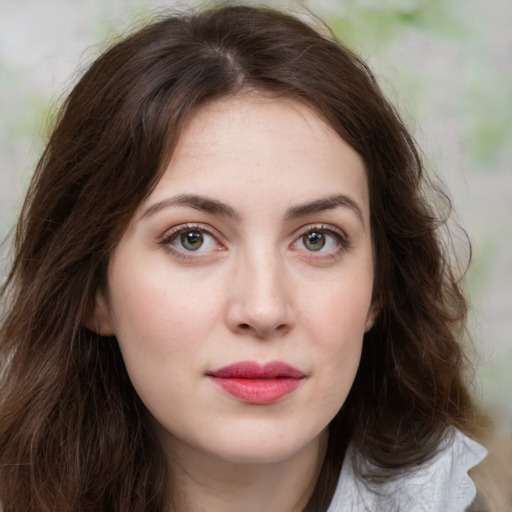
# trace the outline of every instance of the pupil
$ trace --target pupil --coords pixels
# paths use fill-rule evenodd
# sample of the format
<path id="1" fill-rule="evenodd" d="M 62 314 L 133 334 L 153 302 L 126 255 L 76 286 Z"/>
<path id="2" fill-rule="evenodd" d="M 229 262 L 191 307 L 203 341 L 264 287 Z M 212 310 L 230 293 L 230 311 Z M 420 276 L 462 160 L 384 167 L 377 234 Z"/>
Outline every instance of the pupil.
<path id="1" fill-rule="evenodd" d="M 181 242 L 184 247 L 189 250 L 197 250 L 202 246 L 203 242 L 203 235 L 199 232 L 195 231 L 191 231 L 181 235 Z"/>
<path id="2" fill-rule="evenodd" d="M 304 243 L 307 248 L 314 251 L 317 251 L 324 247 L 325 243 L 325 236 L 321 233 L 313 232 L 304 236 Z"/>

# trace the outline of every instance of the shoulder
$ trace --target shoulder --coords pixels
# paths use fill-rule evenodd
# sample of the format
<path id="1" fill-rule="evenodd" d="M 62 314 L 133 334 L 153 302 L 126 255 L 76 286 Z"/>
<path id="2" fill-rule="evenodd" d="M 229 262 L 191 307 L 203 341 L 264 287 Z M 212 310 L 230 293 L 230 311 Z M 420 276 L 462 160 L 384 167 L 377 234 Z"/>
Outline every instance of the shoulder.
<path id="1" fill-rule="evenodd" d="M 479 463 L 487 454 L 484 447 L 458 431 L 454 431 L 446 439 L 437 455 L 426 463 L 405 474 L 378 486 L 370 486 L 357 477 L 351 462 L 358 456 L 349 449 L 340 476 L 337 489 L 328 512 L 340 512 L 345 509 L 354 512 L 402 512 L 464 512 L 472 503 L 476 495 L 475 486 L 467 472 Z"/>

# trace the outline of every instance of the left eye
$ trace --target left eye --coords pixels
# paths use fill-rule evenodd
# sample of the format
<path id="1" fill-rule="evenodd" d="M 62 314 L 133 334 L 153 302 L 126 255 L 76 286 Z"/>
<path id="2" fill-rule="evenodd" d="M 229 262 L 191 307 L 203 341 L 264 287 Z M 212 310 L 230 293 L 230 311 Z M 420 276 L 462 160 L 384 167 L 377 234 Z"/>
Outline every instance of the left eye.
<path id="1" fill-rule="evenodd" d="M 321 229 L 312 229 L 302 235 L 292 246 L 296 249 L 305 250 L 309 252 L 328 253 L 333 253 L 341 246 L 341 236 L 333 232 Z"/>
<path id="2" fill-rule="evenodd" d="M 179 231 L 173 234 L 168 241 L 169 244 L 180 251 L 193 252 L 205 252 L 213 250 L 218 247 L 218 243 L 212 235 L 202 229 L 194 228 L 188 228 Z"/>

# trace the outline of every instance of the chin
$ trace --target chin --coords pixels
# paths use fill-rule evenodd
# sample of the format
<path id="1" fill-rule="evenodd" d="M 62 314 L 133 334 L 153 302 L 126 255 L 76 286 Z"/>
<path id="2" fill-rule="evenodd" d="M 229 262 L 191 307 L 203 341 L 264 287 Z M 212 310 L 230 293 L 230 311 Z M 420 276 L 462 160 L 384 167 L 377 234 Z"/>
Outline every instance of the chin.
<path id="1" fill-rule="evenodd" d="M 297 452 L 279 449 L 266 449 L 262 451 L 261 449 L 246 449 L 235 450 L 237 451 L 232 450 L 219 454 L 224 461 L 234 464 L 276 464 L 287 460 Z"/>
<path id="2" fill-rule="evenodd" d="M 294 437 L 293 433 L 280 431 L 276 433 L 260 431 L 261 432 L 245 432 L 235 438 L 235 436 L 230 436 L 230 438 L 216 444 L 214 451 L 218 457 L 229 463 L 238 464 L 274 464 L 286 461 L 298 454 L 320 438 L 320 434 L 314 434 L 309 436 L 302 434 Z"/>

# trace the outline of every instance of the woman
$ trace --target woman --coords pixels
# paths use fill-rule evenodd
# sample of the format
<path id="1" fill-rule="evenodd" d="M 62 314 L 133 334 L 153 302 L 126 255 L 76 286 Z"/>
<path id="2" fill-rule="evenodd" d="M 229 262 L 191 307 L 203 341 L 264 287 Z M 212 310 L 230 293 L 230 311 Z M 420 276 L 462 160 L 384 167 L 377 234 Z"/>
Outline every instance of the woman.
<path id="1" fill-rule="evenodd" d="M 193 15 L 165 17 L 111 47 L 92 65 L 68 97 L 32 182 L 18 225 L 13 266 L 3 290 L 6 305 L 1 334 L 2 368 L 0 416 L 0 501 L 7 512 L 52 510 L 211 511 L 466 510 L 476 493 L 467 471 L 482 459 L 486 450 L 470 439 L 474 411 L 464 378 L 465 359 L 460 343 L 467 307 L 439 234 L 444 221 L 427 199 L 427 183 L 415 144 L 364 64 L 345 48 L 296 19 L 276 11 L 247 7 L 225 7 Z"/>

